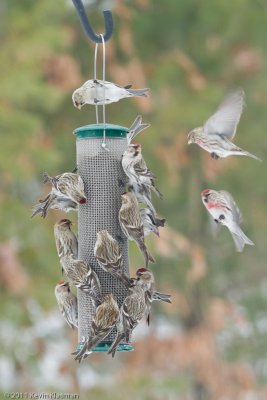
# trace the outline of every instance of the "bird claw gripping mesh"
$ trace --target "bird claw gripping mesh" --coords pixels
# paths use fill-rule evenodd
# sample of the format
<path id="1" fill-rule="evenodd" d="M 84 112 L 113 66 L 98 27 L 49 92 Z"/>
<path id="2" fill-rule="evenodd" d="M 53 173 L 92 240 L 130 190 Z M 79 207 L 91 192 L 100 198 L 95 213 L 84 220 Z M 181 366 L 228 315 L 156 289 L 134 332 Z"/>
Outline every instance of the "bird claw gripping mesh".
<path id="1" fill-rule="evenodd" d="M 87 262 L 98 275 L 102 289 L 102 295 L 113 293 L 120 308 L 127 293 L 127 289 L 123 283 L 102 269 L 94 257 L 94 250 L 97 234 L 100 230 L 106 229 L 118 242 L 122 255 L 125 274 L 129 275 L 128 260 L 128 241 L 120 227 L 118 216 L 121 205 L 121 195 L 124 191 L 124 186 L 127 180 L 121 165 L 122 155 L 127 146 L 127 135 L 128 129 L 114 125 L 106 125 L 106 146 L 110 151 L 106 151 L 102 146 L 104 125 L 89 125 L 75 130 L 78 172 L 83 180 L 88 201 L 78 209 L 78 233 L 79 251 L 78 258 Z M 78 335 L 79 339 L 78 350 L 82 346 L 84 339 L 89 338 L 92 320 L 95 312 L 94 303 L 88 294 L 78 289 Z M 107 351 L 116 335 L 115 327 L 108 336 L 93 351 Z M 132 350 L 131 345 L 122 343 L 119 350 L 123 351 Z"/>

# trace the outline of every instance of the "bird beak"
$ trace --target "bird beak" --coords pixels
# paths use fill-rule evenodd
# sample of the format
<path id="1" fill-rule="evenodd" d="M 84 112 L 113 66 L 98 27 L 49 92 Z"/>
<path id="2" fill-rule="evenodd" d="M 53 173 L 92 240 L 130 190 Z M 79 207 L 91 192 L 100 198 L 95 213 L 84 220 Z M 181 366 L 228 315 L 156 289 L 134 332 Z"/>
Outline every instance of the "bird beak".
<path id="1" fill-rule="evenodd" d="M 82 107 L 82 106 L 80 103 L 78 106 L 77 104 L 77 107 L 80 111 Z"/>

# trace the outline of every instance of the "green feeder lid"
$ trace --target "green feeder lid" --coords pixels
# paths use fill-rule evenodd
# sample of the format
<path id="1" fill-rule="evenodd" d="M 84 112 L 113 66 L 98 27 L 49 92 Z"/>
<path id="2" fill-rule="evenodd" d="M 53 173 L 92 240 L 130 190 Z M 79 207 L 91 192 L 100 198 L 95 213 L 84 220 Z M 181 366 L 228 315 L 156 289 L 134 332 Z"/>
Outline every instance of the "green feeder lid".
<path id="1" fill-rule="evenodd" d="M 97 344 L 92 350 L 92 352 L 107 352 L 111 346 L 112 344 L 112 342 L 104 342 Z M 117 352 L 124 352 L 133 351 L 134 349 L 132 345 L 128 344 L 123 344 L 122 342 L 117 348 Z M 79 351 L 81 350 L 84 344 L 85 343 L 78 343 L 77 348 L 76 350 Z"/>
<path id="2" fill-rule="evenodd" d="M 125 127 L 117 125 L 109 124 L 103 125 L 105 124 L 91 124 L 93 125 L 88 125 L 80 127 L 74 130 L 74 134 L 75 134 L 77 138 L 81 139 L 82 138 L 102 138 L 104 133 L 104 128 L 105 126 L 105 131 L 107 139 L 108 138 L 126 138 L 129 131 L 129 129 Z"/>

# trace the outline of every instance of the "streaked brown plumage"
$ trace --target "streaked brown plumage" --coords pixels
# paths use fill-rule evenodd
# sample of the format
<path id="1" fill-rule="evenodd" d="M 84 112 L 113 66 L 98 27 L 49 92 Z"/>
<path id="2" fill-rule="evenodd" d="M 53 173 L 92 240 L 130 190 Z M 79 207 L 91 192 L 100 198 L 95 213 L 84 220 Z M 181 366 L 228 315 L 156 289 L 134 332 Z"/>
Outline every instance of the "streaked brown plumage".
<path id="1" fill-rule="evenodd" d="M 78 204 L 82 204 L 86 203 L 86 196 L 84 190 L 84 184 L 81 177 L 77 173 L 73 173 L 69 172 L 63 173 L 54 177 L 50 177 L 45 171 L 44 176 L 44 183 L 49 182 L 52 186 L 52 193 L 54 193 L 58 196 L 66 197 Z"/>
<path id="2" fill-rule="evenodd" d="M 109 334 L 112 329 L 116 324 L 119 317 L 119 308 L 117 303 L 115 299 L 111 293 L 103 296 L 103 300 L 101 304 L 97 307 L 95 315 L 92 322 L 91 334 L 89 338 L 85 342 L 81 350 L 73 353 L 75 356 L 75 360 L 81 361 L 88 356 L 93 348 Z"/>
<path id="3" fill-rule="evenodd" d="M 112 355 L 113 358 L 120 342 L 124 340 L 128 343 L 130 339 L 130 336 L 133 330 L 137 325 L 140 320 L 145 316 L 146 311 L 146 307 L 145 294 L 143 289 L 139 282 L 135 281 L 132 287 L 129 288 L 129 295 L 125 299 L 120 310 L 120 316 L 118 320 L 117 327 L 117 333 L 116 337 L 107 353 Z"/>
<path id="4" fill-rule="evenodd" d="M 70 254 L 73 254 L 73 257 L 76 258 L 78 257 L 78 243 L 77 239 L 75 235 L 72 231 L 71 228 L 72 222 L 68 219 L 61 219 L 61 220 L 57 222 L 54 226 L 54 232 L 55 240 L 57 251 L 59 258 L 63 257 Z"/>
<path id="5" fill-rule="evenodd" d="M 89 264 L 88 264 L 82 260 L 74 259 L 72 254 L 70 254 L 65 256 L 60 259 L 63 269 L 66 275 L 73 285 L 74 285 L 78 288 L 87 293 L 91 296 L 96 303 L 98 302 L 101 295 L 101 288 L 99 280 L 97 274 L 92 269 Z"/>
<path id="6" fill-rule="evenodd" d="M 107 272 L 111 274 L 115 277 L 119 279 L 127 286 L 128 286 L 130 282 L 130 278 L 125 273 L 123 269 L 123 261 L 121 251 L 120 251 L 118 242 L 109 234 L 107 230 L 102 230 L 97 233 L 97 239 L 94 250 L 94 254 L 100 266 Z"/>
<path id="7" fill-rule="evenodd" d="M 122 205 L 119 212 L 119 221 L 122 229 L 124 233 L 129 240 L 134 240 L 137 244 L 144 256 L 145 262 L 146 268 L 149 262 L 156 262 L 152 256 L 149 252 L 144 242 L 144 228 L 142 220 L 140 214 L 138 203 L 133 193 L 128 192 L 121 195 L 122 199 Z"/>
<path id="8" fill-rule="evenodd" d="M 77 298 L 70 290 L 69 283 L 67 282 L 62 281 L 57 284 L 55 288 L 55 294 L 59 309 L 64 318 L 68 324 L 71 328 L 77 328 L 78 326 L 78 313 Z"/>

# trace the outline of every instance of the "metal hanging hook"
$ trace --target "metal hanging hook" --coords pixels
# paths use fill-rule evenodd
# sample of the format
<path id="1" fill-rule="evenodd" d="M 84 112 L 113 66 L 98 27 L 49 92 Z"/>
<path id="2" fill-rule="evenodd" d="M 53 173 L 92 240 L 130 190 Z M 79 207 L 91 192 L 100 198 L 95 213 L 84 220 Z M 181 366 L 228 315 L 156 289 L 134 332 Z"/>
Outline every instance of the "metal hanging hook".
<path id="1" fill-rule="evenodd" d="M 80 21 L 86 34 L 93 42 L 98 43 L 102 43 L 102 39 L 101 35 L 96 34 L 92 28 L 88 19 L 83 5 L 82 0 L 72 0 L 80 19 Z M 105 32 L 103 36 L 105 42 L 109 40 L 111 38 L 113 31 L 113 21 L 112 12 L 109 10 L 104 10 L 103 12 L 105 24 Z"/>

